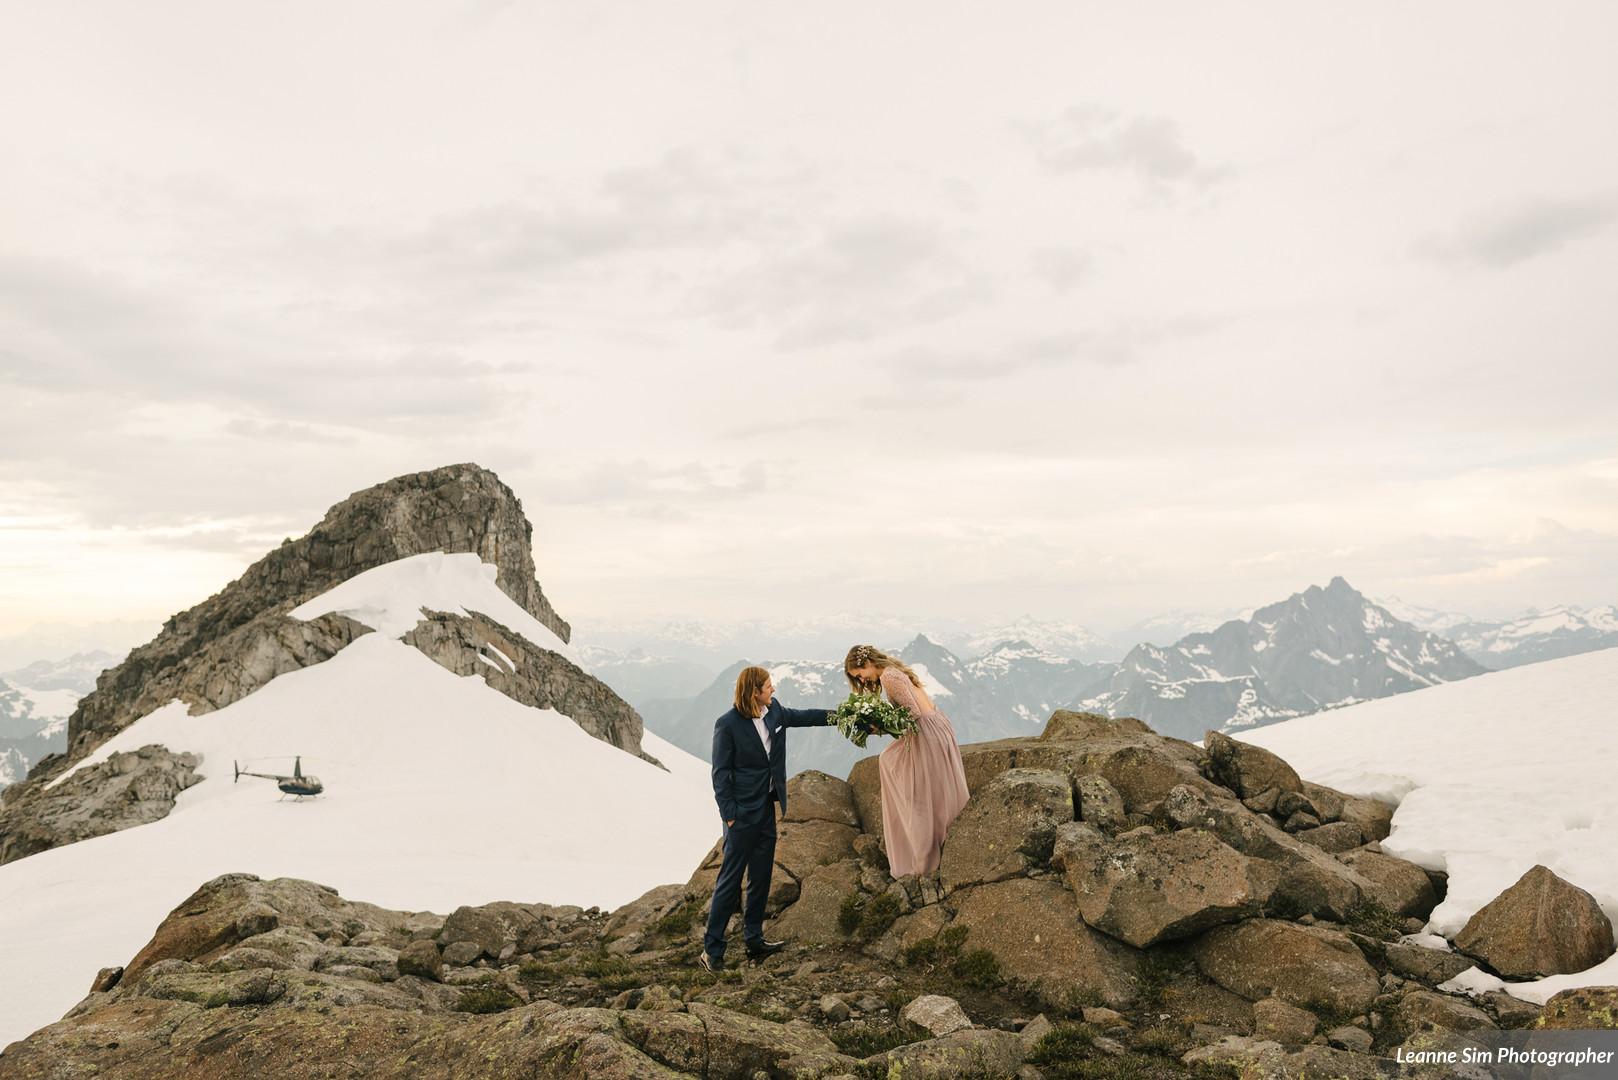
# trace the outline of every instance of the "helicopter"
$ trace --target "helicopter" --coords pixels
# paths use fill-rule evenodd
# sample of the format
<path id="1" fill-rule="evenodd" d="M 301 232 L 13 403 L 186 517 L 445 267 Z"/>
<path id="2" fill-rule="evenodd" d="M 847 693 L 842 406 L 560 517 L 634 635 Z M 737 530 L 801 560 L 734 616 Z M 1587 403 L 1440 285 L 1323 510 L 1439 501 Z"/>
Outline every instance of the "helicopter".
<path id="1" fill-rule="evenodd" d="M 258 773 L 242 770 L 237 762 L 232 761 L 235 769 L 235 782 L 239 782 L 240 777 L 244 775 L 274 780 L 283 794 L 292 794 L 299 800 L 306 796 L 314 796 L 323 793 L 323 785 L 317 777 L 303 775 L 301 769 L 301 756 L 295 758 L 294 772 L 291 776 Z"/>

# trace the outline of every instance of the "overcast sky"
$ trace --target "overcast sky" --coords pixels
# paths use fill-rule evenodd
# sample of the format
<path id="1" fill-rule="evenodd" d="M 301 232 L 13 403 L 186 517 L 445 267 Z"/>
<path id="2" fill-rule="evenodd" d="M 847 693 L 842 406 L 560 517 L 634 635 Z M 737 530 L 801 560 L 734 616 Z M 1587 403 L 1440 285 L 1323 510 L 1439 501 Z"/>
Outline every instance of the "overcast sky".
<path id="1" fill-rule="evenodd" d="M 201 600 L 349 493 L 401 473 L 472 459 L 514 487 L 535 526 L 540 581 L 573 621 L 892 611 L 991 619 L 1025 613 L 1107 627 L 1169 609 L 1215 610 L 1263 604 L 1340 573 L 1361 590 L 1481 615 L 1618 600 L 1618 7 L 1608 3 L 1241 4 L 661 3 L 0 3 L 0 638 L 49 624 L 152 624 Z"/>

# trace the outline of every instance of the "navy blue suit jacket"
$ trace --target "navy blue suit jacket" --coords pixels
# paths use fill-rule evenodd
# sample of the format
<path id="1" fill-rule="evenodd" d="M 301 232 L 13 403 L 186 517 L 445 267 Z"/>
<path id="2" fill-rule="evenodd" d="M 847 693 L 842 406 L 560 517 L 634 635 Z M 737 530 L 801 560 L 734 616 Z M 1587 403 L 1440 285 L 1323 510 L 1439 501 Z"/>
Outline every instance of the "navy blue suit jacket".
<path id="1" fill-rule="evenodd" d="M 716 720 L 711 757 L 713 788 L 722 820 L 744 826 L 759 824 L 773 819 L 770 794 L 772 788 L 784 814 L 786 807 L 785 728 L 827 725 L 827 709 L 789 709 L 772 699 L 763 718 L 771 737 L 771 750 L 768 757 L 752 719 L 732 708 Z"/>

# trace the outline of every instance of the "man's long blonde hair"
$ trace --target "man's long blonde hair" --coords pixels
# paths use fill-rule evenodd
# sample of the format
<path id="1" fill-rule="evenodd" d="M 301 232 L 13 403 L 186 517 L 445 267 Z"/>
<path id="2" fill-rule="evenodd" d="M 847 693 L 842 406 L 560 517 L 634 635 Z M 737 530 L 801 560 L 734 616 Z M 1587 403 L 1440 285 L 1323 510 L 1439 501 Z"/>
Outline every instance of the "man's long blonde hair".
<path id="1" fill-rule="evenodd" d="M 870 692 L 877 688 L 873 685 L 863 684 L 851 673 L 852 669 L 872 664 L 877 668 L 880 676 L 881 669 L 894 668 L 902 672 L 916 688 L 922 688 L 922 683 L 911 667 L 899 659 L 871 645 L 856 645 L 850 649 L 845 659 L 844 667 L 845 675 L 854 691 L 859 692 Z"/>
<path id="2" fill-rule="evenodd" d="M 768 670 L 757 665 L 744 668 L 738 675 L 734 692 L 733 702 L 737 712 L 747 719 L 754 719 L 757 714 L 757 696 L 770 677 Z"/>

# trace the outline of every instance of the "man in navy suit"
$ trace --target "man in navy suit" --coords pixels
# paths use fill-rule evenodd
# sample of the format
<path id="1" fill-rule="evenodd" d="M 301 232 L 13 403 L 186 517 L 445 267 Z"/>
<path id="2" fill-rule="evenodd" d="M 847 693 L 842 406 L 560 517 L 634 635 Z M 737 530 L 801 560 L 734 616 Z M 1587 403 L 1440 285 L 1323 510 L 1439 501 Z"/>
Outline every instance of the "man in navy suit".
<path id="1" fill-rule="evenodd" d="M 724 829 L 723 859 L 710 909 L 701 964 L 711 972 L 724 968 L 725 931 L 739 904 L 744 869 L 748 882 L 743 924 L 748 957 L 758 960 L 783 948 L 785 942 L 766 940 L 763 931 L 764 912 L 770 886 L 776 840 L 775 809 L 777 802 L 783 815 L 786 809 L 785 728 L 827 725 L 827 709 L 788 709 L 773 700 L 774 686 L 767 669 L 752 665 L 738 674 L 733 707 L 715 722 L 712 752 L 712 781 Z"/>

